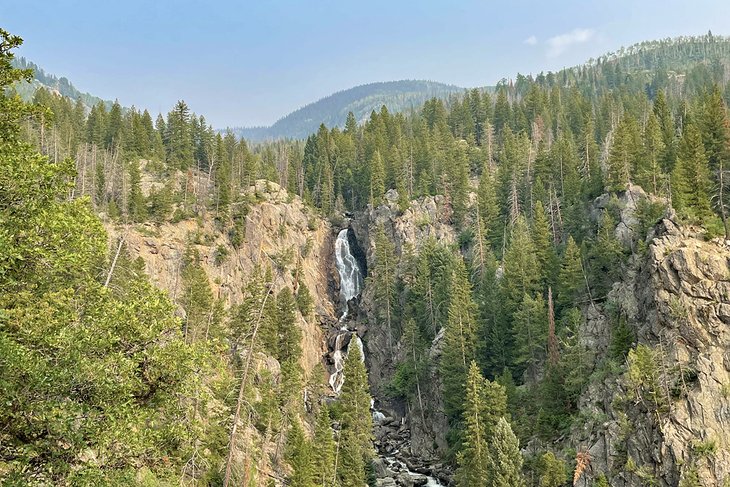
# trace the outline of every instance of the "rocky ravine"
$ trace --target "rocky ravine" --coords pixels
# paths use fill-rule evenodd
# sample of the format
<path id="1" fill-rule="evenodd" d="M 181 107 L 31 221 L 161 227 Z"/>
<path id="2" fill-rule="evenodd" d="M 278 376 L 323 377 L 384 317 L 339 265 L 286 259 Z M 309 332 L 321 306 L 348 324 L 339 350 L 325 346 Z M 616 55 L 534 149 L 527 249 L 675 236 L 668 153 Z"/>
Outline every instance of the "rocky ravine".
<path id="1" fill-rule="evenodd" d="M 366 286 L 361 301 L 361 309 L 367 321 L 366 332 L 364 336 L 366 360 L 372 392 L 378 409 L 384 414 L 384 419 L 375 425 L 376 446 L 383 455 L 395 458 L 400 464 L 390 466 L 390 472 L 386 468 L 389 462 L 376 466 L 381 476 L 391 475 L 398 478 L 398 469 L 407 466 L 410 471 L 431 475 L 442 480 L 446 485 L 451 473 L 441 462 L 440 457 L 447 451 L 446 435 L 448 431 L 447 419 L 443 412 L 438 374 L 435 368 L 431 369 L 430 378 L 422 388 L 423 414 L 412 411 L 406 402 L 389 399 L 384 390 L 392 378 L 397 364 L 403 353 L 398 343 L 389 344 L 386 327 L 379 327 L 374 317 L 373 290 Z M 375 244 L 372 238 L 377 228 L 381 227 L 395 245 L 396 254 L 401 258 L 409 247 L 417 251 L 431 237 L 445 244 L 456 242 L 456 232 L 447 221 L 447 210 L 442 196 L 427 197 L 412 201 L 409 208 L 402 213 L 398 208 L 398 194 L 392 189 L 386 196 L 386 203 L 357 214 L 352 223 L 352 228 L 369 262 L 374 262 Z M 429 351 L 432 364 L 437 363 L 441 352 L 441 341 L 438 335 Z"/>

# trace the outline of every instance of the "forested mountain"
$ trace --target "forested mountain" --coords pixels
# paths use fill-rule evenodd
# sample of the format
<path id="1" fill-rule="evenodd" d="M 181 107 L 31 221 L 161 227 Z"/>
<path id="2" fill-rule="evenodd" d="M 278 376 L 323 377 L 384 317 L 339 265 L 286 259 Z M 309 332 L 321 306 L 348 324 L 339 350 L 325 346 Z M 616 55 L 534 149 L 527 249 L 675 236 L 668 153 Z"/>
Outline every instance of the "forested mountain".
<path id="1" fill-rule="evenodd" d="M 250 144 L 231 133 L 219 134 L 181 100 L 166 115 L 81 103 L 41 88 L 29 105 L 2 90 L 0 116 L 0 404 L 0 479 L 16 485 L 273 485 L 349 487 L 431 485 L 482 486 L 722 486 L 730 483 L 730 451 L 727 440 L 730 331 L 730 231 L 728 224 L 730 41 L 708 35 L 642 44 L 562 72 L 518 77 L 489 91 L 474 89 L 400 113 L 385 105 L 364 116 L 348 112 L 343 127 L 321 124 L 303 140 Z M 19 40 L 1 30 L 0 64 L 2 88 L 28 75 L 9 65 Z"/>
<path id="2" fill-rule="evenodd" d="M 31 101 L 35 93 L 40 87 L 57 93 L 74 101 L 79 100 L 87 107 L 92 107 L 100 102 L 104 103 L 107 109 L 111 108 L 112 102 L 104 100 L 88 93 L 82 93 L 65 77 L 59 78 L 52 74 L 47 73 L 40 67 L 22 57 L 13 59 L 13 66 L 19 69 L 30 69 L 33 73 L 32 80 L 16 83 L 15 89 L 24 100 Z"/>
<path id="3" fill-rule="evenodd" d="M 273 139 L 302 139 L 315 132 L 321 123 L 331 127 L 344 127 L 348 113 L 352 112 L 358 122 L 364 121 L 373 110 L 377 110 L 385 104 L 394 113 L 416 109 L 431 98 L 447 99 L 450 95 L 463 92 L 464 88 L 430 81 L 418 80 L 403 80 L 365 84 L 338 92 L 307 105 L 281 118 L 270 127 L 236 128 L 231 129 L 237 136 L 254 141 Z"/>

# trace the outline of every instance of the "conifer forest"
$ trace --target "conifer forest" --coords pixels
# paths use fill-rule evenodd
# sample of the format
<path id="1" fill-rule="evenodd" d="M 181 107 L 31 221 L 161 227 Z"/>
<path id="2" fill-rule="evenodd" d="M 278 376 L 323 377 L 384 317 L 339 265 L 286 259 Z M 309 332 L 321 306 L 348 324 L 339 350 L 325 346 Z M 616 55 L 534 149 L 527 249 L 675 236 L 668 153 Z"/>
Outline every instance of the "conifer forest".
<path id="1" fill-rule="evenodd" d="M 17 53 L 34 39 L 0 29 L 0 484 L 11 486 L 196 486 L 391 487 L 730 486 L 730 38 L 710 33 L 642 42 L 564 69 L 527 75 L 511 73 L 494 85 L 467 89 L 435 84 L 365 85 L 306 108 L 317 129 L 300 135 L 240 138 L 242 132 L 216 127 L 182 100 L 160 113 L 83 93 Z"/>

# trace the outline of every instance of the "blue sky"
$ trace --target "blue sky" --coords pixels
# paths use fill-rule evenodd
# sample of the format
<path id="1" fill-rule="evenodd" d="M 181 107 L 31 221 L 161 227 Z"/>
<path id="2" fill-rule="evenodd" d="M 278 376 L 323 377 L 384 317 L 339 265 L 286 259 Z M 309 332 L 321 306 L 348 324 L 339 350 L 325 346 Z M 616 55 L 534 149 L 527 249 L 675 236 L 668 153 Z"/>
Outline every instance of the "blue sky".
<path id="1" fill-rule="evenodd" d="M 367 82 L 406 79 L 428 79 L 469 87 L 495 84 L 501 78 L 562 68 L 643 40 L 704 33 L 730 34 L 730 0 L 665 0 L 563 1 L 487 0 L 449 1 L 415 0 L 305 1 L 283 0 L 234 1 L 96 0 L 0 0 L 0 26 L 26 39 L 20 53 L 55 75 L 68 77 L 80 90 L 129 105 L 165 112 L 179 99 L 185 99 L 195 112 L 205 115 L 216 126 L 269 124 L 290 111 L 333 92 Z"/>

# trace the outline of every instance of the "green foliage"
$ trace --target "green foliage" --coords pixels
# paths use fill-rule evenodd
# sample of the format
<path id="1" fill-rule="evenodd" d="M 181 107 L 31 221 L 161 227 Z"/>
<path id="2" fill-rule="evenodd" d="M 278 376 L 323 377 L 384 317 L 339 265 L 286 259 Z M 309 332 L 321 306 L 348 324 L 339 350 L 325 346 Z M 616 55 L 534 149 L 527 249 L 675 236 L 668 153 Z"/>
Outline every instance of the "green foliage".
<path id="1" fill-rule="evenodd" d="M 557 304 L 558 310 L 562 310 L 581 300 L 585 293 L 585 286 L 580 249 L 576 244 L 572 236 L 569 236 L 563 257 L 558 278 L 558 293 Z"/>
<path id="2" fill-rule="evenodd" d="M 329 409 L 323 405 L 317 415 L 314 433 L 313 444 L 315 447 L 312 453 L 312 463 L 314 474 L 314 480 L 318 486 L 335 487 L 335 472 L 336 444 L 333 435 L 329 413 Z"/>
<path id="3" fill-rule="evenodd" d="M 693 221 L 701 221 L 711 215 L 710 201 L 709 197 L 711 188 L 710 184 L 708 160 L 703 145 L 700 131 L 693 123 L 686 127 L 680 141 L 677 162 L 672 174 L 672 181 L 673 191 L 672 204 L 680 212 Z"/>
<path id="4" fill-rule="evenodd" d="M 632 329 L 629 325 L 626 318 L 623 314 L 616 314 L 612 314 L 611 340 L 609 350 L 609 354 L 612 359 L 620 362 L 624 360 L 635 341 L 634 333 Z"/>
<path id="5" fill-rule="evenodd" d="M 485 419 L 482 415 L 486 407 L 483 395 L 483 379 L 475 362 L 471 361 L 465 388 L 466 395 L 463 415 L 465 424 L 464 439 L 461 450 L 457 457 L 458 468 L 455 475 L 457 486 L 487 485 L 489 481 L 489 469 L 491 463 Z"/>
<path id="6" fill-rule="evenodd" d="M 519 448 L 519 443 L 506 419 L 502 416 L 497 423 L 492 436 L 490 445 L 491 459 L 491 467 L 493 479 L 491 484 L 495 487 L 523 487 L 526 485 L 522 473 L 523 458 Z"/>
<path id="7" fill-rule="evenodd" d="M 471 294 L 471 287 L 463 261 L 457 260 L 452 276 L 451 293 L 444 336 L 444 345 L 440 363 L 440 369 L 443 388 L 443 395 L 446 413 L 452 421 L 456 421 L 460 418 L 463 399 L 465 395 L 465 386 L 469 365 L 476 357 L 477 310 Z"/>
<path id="8" fill-rule="evenodd" d="M 513 328 L 515 336 L 515 363 L 527 369 L 529 377 L 535 377 L 539 363 L 545 359 L 545 350 L 547 341 L 548 323 L 548 317 L 543 298 L 539 294 L 534 298 L 526 294 L 522 302 L 513 316 Z"/>
<path id="9" fill-rule="evenodd" d="M 377 320 L 386 327 L 389 346 L 392 347 L 395 337 L 393 329 L 395 325 L 396 297 L 396 272 L 397 258 L 394 245 L 386 235 L 382 227 L 377 227 L 374 237 L 375 257 L 373 264 L 368 267 L 368 280 L 367 285 L 373 289 L 373 298 L 375 305 L 374 314 Z"/>
<path id="10" fill-rule="evenodd" d="M 541 487 L 559 487 L 565 484 L 568 480 L 567 467 L 565 462 L 559 459 L 551 452 L 545 452 L 540 458 L 538 463 L 539 485 Z"/>
<path id="11" fill-rule="evenodd" d="M 367 372 L 364 365 L 362 352 L 359 346 L 350 346 L 343 369 L 345 379 L 341 391 L 338 403 L 341 413 L 341 429 L 339 439 L 339 451 L 340 461 L 337 466 L 337 477 L 342 487 L 361 487 L 365 482 L 365 467 L 370 461 L 374 453 L 372 443 L 372 418 L 370 412 L 370 397 L 367 380 Z"/>
<path id="12" fill-rule="evenodd" d="M 628 369 L 627 374 L 628 381 L 631 386 L 634 397 L 637 401 L 650 401 L 647 407 L 654 411 L 657 415 L 664 411 L 668 404 L 668 399 L 663 388 L 662 362 L 663 358 L 658 350 L 655 350 L 644 344 L 640 344 L 634 349 L 630 350 L 627 356 Z"/>
<path id="13" fill-rule="evenodd" d="M 316 473 L 314 469 L 313 457 L 314 451 L 313 446 L 306 436 L 298 418 L 294 418 L 287 436 L 285 452 L 285 459 L 292 469 L 292 473 L 288 476 L 287 481 L 292 485 L 307 487 L 316 487 L 315 477 Z"/>

